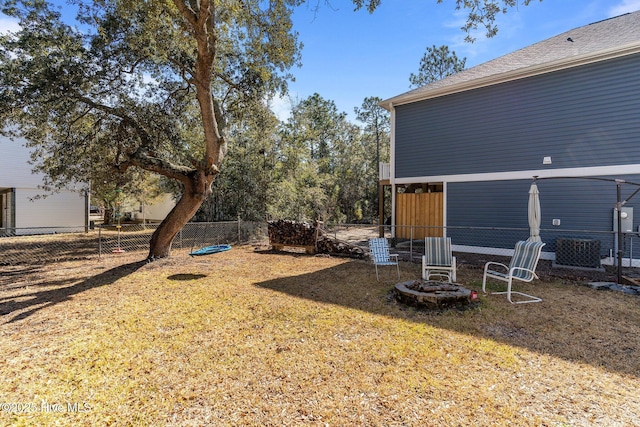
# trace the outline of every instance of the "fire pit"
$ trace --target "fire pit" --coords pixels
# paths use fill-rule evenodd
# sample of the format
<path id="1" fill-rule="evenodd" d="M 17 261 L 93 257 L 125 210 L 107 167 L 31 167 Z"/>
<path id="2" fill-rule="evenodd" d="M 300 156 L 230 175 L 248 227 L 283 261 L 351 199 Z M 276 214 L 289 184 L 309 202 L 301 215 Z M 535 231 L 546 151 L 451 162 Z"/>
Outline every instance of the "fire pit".
<path id="1" fill-rule="evenodd" d="M 440 308 L 463 305 L 468 305 L 477 294 L 459 284 L 429 280 L 413 280 L 399 283 L 395 285 L 395 291 L 396 299 L 403 303 L 414 306 L 423 306 L 427 308 Z"/>

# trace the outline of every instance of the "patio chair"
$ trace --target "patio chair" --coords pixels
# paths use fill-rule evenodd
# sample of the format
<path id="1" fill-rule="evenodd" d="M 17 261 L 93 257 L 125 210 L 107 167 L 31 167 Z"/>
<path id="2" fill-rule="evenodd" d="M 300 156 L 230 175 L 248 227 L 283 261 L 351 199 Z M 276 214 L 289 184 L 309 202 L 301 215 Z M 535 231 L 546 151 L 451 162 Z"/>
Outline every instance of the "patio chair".
<path id="1" fill-rule="evenodd" d="M 514 304 L 519 303 L 539 302 L 543 300 L 537 297 L 519 292 L 512 291 L 512 282 L 515 280 L 526 282 L 530 282 L 538 277 L 535 272 L 536 267 L 539 260 L 542 248 L 546 243 L 532 241 L 520 241 L 516 243 L 514 253 L 509 266 L 495 262 L 489 262 L 485 264 L 483 277 L 482 290 L 486 294 L 486 282 L 487 278 L 495 279 L 507 282 L 507 292 L 492 292 L 495 294 L 506 294 L 509 302 Z M 513 301 L 511 297 L 513 293 L 527 298 L 521 301 Z M 496 271 L 494 266 L 500 267 L 498 271 Z"/>
<path id="2" fill-rule="evenodd" d="M 451 238 L 431 237 L 425 237 L 425 255 L 422 256 L 422 278 L 426 280 L 431 280 L 431 276 L 442 279 L 446 278 L 447 282 L 454 283 L 456 280 L 456 258 L 452 255 L 451 244 Z"/>
<path id="3" fill-rule="evenodd" d="M 400 278 L 398 260 L 398 254 L 390 254 L 388 239 L 384 238 L 374 238 L 369 240 L 369 244 L 372 260 L 375 266 L 376 272 L 376 278 L 379 282 L 378 266 L 396 266 L 398 278 Z"/>

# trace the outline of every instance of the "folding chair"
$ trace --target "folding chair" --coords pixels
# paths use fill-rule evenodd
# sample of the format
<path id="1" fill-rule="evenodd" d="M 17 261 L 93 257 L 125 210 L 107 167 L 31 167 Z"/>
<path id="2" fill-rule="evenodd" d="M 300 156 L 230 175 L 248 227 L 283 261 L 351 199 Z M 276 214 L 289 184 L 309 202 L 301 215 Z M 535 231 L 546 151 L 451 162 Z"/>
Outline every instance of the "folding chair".
<path id="1" fill-rule="evenodd" d="M 539 277 L 534 273 L 539 260 L 542 248 L 546 243 L 532 241 L 520 241 L 516 243 L 514 253 L 509 266 L 495 262 L 489 262 L 485 264 L 483 277 L 482 290 L 486 294 L 486 282 L 487 278 L 491 278 L 507 282 L 507 292 L 492 292 L 495 294 L 506 294 L 507 298 L 510 303 L 520 303 L 539 302 L 543 300 L 537 297 L 519 292 L 512 291 L 512 284 L 513 280 L 517 280 L 525 282 L 530 282 Z M 520 295 L 528 299 L 522 301 L 514 301 L 510 298 L 512 294 Z M 499 271 L 495 270 L 493 266 L 499 267 Z"/>
<path id="2" fill-rule="evenodd" d="M 430 281 L 432 276 L 441 278 L 445 278 L 448 282 L 452 283 L 456 281 L 456 259 L 452 254 L 450 238 L 432 237 L 425 237 L 425 254 L 422 258 L 422 278 Z"/>
<path id="3" fill-rule="evenodd" d="M 379 282 L 378 266 L 391 266 L 395 265 L 397 270 L 398 279 L 400 278 L 398 260 L 398 254 L 390 254 L 388 240 L 385 238 L 374 238 L 369 240 L 369 244 L 372 260 L 375 266 L 377 279 Z"/>

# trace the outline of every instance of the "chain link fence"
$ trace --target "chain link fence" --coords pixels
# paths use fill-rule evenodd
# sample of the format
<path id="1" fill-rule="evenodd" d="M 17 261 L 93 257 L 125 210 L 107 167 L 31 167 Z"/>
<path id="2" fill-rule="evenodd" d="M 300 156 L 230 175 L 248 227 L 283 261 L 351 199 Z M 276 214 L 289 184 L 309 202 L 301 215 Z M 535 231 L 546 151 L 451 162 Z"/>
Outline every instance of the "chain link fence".
<path id="1" fill-rule="evenodd" d="M 227 222 L 195 223 L 187 223 L 174 239 L 172 243 L 172 251 L 191 251 L 203 247 L 220 244 L 248 244 L 266 240 L 267 233 L 266 228 L 266 223 L 237 221 Z M 148 251 L 151 236 L 158 225 L 124 225 L 120 228 L 116 226 L 103 226 L 98 228 L 98 255 L 103 256 L 112 253 Z"/>
<path id="2" fill-rule="evenodd" d="M 39 228 L 0 230 L 0 265 L 38 264 L 112 256 L 122 252 L 143 254 L 148 251 L 150 238 L 157 225 L 122 225 L 122 227 L 112 226 L 101 226 L 87 230 L 83 227 Z M 453 250 L 460 259 L 481 256 L 489 260 L 493 256 L 510 256 L 517 241 L 528 239 L 529 228 L 469 227 L 454 227 L 386 226 L 355 224 L 324 225 L 323 230 L 327 236 L 368 249 L 369 238 L 388 237 L 396 251 L 409 261 L 418 261 L 424 251 L 424 236 L 444 236 L 452 237 Z M 599 268 L 603 265 L 617 265 L 617 234 L 611 231 L 541 229 L 541 238 L 546 244 L 543 250 L 542 259 L 550 260 L 560 266 L 579 268 Z M 229 221 L 231 222 L 189 223 L 178 233 L 172 244 L 173 253 L 188 253 L 202 247 L 219 244 L 268 244 L 266 222 Z M 640 236 L 636 233 L 624 233 L 622 239 L 622 264 L 626 267 L 640 267 Z"/>
<path id="3" fill-rule="evenodd" d="M 87 230 L 83 227 L 72 228 L 66 227 L 51 227 L 47 228 L 17 228 L 6 230 L 0 234 L 0 265 L 40 264 L 91 258 L 98 255 L 97 234 L 96 230 Z"/>
<path id="4" fill-rule="evenodd" d="M 0 233 L 0 266 L 50 263 L 106 257 L 121 253 L 140 253 L 143 257 L 148 251 L 151 237 L 158 224 L 130 224 L 120 226 L 98 226 L 93 229 L 86 229 L 82 227 L 15 228 Z M 267 223 L 256 222 L 232 221 L 230 222 L 200 223 L 189 223 L 178 233 L 172 244 L 172 253 L 187 253 L 199 248 L 216 244 L 249 244 L 267 241 Z"/>
<path id="5" fill-rule="evenodd" d="M 446 235 L 452 239 L 453 250 L 460 259 L 475 259 L 479 257 L 490 260 L 492 256 L 511 257 L 517 241 L 529 239 L 529 228 L 471 227 L 379 226 L 352 224 L 325 225 L 324 232 L 333 238 L 366 247 L 370 238 L 379 237 L 387 237 L 396 251 L 411 261 L 419 260 L 424 252 L 424 237 L 429 236 L 437 237 Z M 615 266 L 617 262 L 617 233 L 611 231 L 542 229 L 539 234 L 545 244 L 541 258 L 552 262 L 553 266 L 584 269 L 601 269 L 605 265 Z M 627 267 L 640 267 L 640 236 L 636 233 L 623 233 L 621 242 L 622 256 L 622 266 Z"/>

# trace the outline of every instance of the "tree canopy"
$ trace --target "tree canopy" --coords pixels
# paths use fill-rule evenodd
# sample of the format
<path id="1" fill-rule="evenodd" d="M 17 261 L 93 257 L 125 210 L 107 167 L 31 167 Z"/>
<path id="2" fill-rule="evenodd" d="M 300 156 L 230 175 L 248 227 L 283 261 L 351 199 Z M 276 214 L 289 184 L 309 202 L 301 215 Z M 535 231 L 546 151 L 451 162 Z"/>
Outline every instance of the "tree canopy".
<path id="1" fill-rule="evenodd" d="M 289 68 L 298 62 L 300 48 L 290 17 L 297 0 L 261 1 L 202 1 L 163 0 L 144 2 L 122 0 L 113 2 L 77 2 L 79 26 L 73 27 L 61 21 L 60 14 L 43 1 L 2 1 L 3 12 L 20 20 L 21 30 L 15 34 L 3 34 L 0 39 L 0 124 L 6 133 L 24 135 L 33 147 L 37 166 L 58 182 L 71 179 L 80 180 L 90 177 L 92 165 L 105 164 L 112 168 L 114 176 L 134 167 L 157 173 L 180 183 L 184 191 L 175 208 L 157 230 L 152 239 L 149 258 L 167 256 L 173 238 L 211 192 L 211 185 L 218 174 L 227 148 L 227 122 L 236 120 L 277 92 L 285 92 Z"/>

